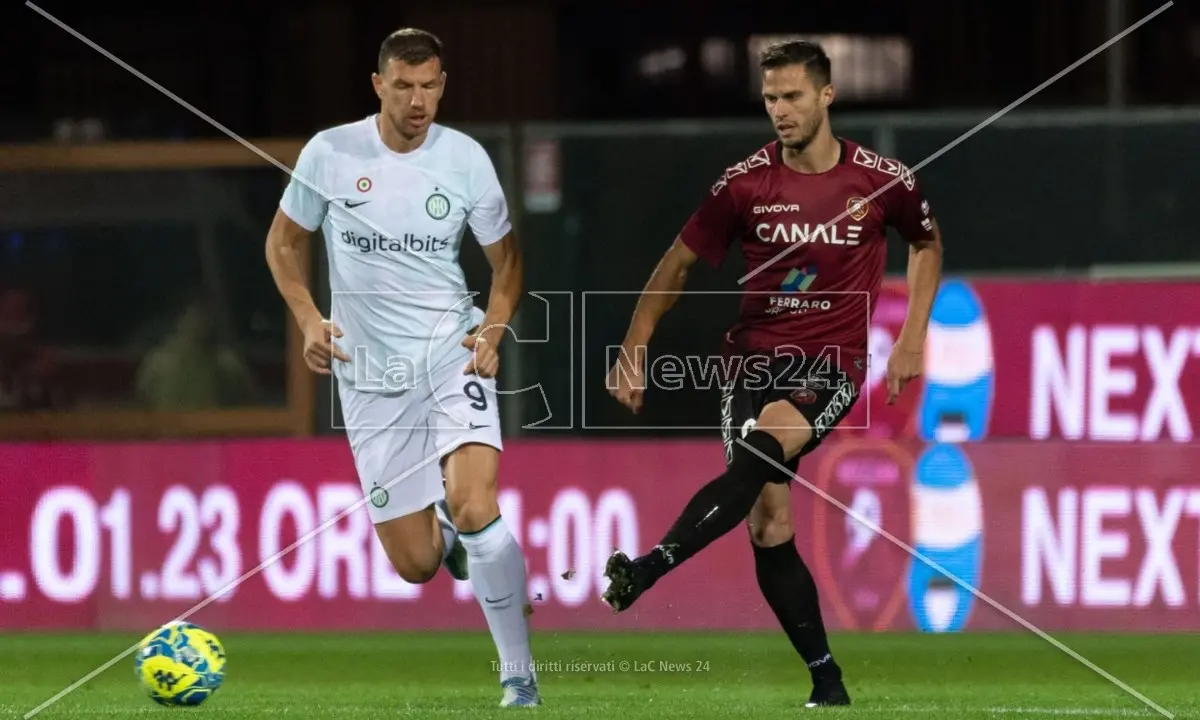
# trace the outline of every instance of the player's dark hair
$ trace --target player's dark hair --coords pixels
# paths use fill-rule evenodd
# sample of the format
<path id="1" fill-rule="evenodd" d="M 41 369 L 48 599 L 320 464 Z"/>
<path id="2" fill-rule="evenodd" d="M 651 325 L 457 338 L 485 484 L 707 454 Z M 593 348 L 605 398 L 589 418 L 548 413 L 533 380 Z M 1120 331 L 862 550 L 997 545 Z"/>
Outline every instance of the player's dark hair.
<path id="1" fill-rule="evenodd" d="M 427 31 L 414 28 L 403 28 L 392 33 L 385 38 L 381 46 L 378 58 L 378 72 L 382 74 L 385 70 L 388 62 L 394 59 L 409 65 L 419 65 L 435 58 L 442 59 L 443 46 L 439 38 Z"/>
<path id="2" fill-rule="evenodd" d="M 823 87 L 831 82 L 831 63 L 827 54 L 819 44 L 800 40 L 792 40 L 772 44 L 761 51 L 759 63 L 762 71 L 794 65 L 802 65 L 817 88 Z"/>

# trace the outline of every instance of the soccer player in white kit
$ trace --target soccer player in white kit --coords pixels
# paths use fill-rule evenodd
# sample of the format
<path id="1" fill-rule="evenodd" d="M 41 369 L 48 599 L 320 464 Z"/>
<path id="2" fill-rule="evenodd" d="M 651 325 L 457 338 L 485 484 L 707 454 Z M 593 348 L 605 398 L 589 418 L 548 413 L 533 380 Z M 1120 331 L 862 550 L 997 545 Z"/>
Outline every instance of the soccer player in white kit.
<path id="1" fill-rule="evenodd" d="M 427 583 L 443 563 L 456 579 L 470 579 L 500 656 L 502 706 L 540 705 L 526 614 L 527 588 L 524 554 L 500 516 L 496 487 L 501 438 L 496 392 L 497 350 L 522 293 L 522 261 L 512 231 L 506 200 L 487 152 L 473 138 L 433 122 L 446 84 L 440 41 L 428 32 L 406 28 L 389 35 L 382 44 L 373 84 L 382 106 L 378 115 L 318 132 L 304 147 L 267 237 L 267 260 L 278 287 L 305 335 L 305 361 L 314 372 L 335 375 L 357 471 L 379 539 L 398 574 L 409 583 Z M 325 238 L 333 297 L 331 318 L 323 318 L 306 286 L 296 248 L 319 227 Z M 475 308 L 457 258 L 468 225 L 494 271 L 486 314 Z"/>

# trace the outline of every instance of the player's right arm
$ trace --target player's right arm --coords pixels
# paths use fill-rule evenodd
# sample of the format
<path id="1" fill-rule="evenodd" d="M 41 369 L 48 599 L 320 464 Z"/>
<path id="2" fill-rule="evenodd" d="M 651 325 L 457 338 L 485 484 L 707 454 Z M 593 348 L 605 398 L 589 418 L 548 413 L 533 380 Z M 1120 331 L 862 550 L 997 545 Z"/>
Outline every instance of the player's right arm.
<path id="1" fill-rule="evenodd" d="M 312 297 L 304 273 L 301 253 L 323 221 L 328 209 L 328 201 L 320 189 L 321 163 L 315 140 L 303 148 L 267 235 L 266 246 L 266 260 L 278 289 L 304 334 L 304 360 L 311 370 L 320 374 L 330 374 L 331 358 L 349 362 L 349 357 L 332 343 L 332 337 L 341 337 L 341 331 L 323 318 Z"/>
<path id="2" fill-rule="evenodd" d="M 646 349 L 660 319 L 673 306 L 686 283 L 689 271 L 699 257 L 677 237 L 656 267 L 640 296 L 629 328 L 621 346 L 617 360 L 610 372 L 606 383 L 611 395 L 636 414 L 640 411 L 645 388 L 643 373 Z"/>
<path id="3" fill-rule="evenodd" d="M 657 265 L 641 294 L 617 358 L 605 382 L 611 395 L 636 414 L 640 411 L 646 386 L 644 374 L 648 344 L 660 320 L 675 303 L 685 286 L 690 269 L 699 258 L 719 268 L 730 245 L 737 236 L 740 228 L 740 214 L 733 188 L 727 187 L 726 179 L 722 177 L 714 186 L 710 194 L 691 217 Z"/>

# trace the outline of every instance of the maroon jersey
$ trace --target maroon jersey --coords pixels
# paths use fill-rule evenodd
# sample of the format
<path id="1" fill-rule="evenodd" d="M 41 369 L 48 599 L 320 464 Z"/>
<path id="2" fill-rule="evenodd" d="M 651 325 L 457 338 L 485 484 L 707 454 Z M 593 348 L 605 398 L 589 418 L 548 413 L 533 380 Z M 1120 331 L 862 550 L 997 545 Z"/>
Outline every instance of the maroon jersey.
<path id="1" fill-rule="evenodd" d="M 885 267 L 886 226 L 895 227 L 910 244 L 932 236 L 932 216 L 913 173 L 904 165 L 850 141 L 839 139 L 842 153 L 835 168 L 820 174 L 803 174 L 783 164 L 781 143 L 773 142 L 740 163 L 728 168 L 681 231 L 681 242 L 714 267 L 721 265 L 731 244 L 739 240 L 747 274 L 768 263 L 773 263 L 744 282 L 739 322 L 726 334 L 727 354 L 770 354 L 783 347 L 797 347 L 811 359 L 835 352 L 842 370 L 862 388 L 867 357 L 870 316 L 881 285 Z M 786 249 L 795 247 L 784 258 L 773 260 Z M 872 198 L 892 180 L 895 184 Z"/>

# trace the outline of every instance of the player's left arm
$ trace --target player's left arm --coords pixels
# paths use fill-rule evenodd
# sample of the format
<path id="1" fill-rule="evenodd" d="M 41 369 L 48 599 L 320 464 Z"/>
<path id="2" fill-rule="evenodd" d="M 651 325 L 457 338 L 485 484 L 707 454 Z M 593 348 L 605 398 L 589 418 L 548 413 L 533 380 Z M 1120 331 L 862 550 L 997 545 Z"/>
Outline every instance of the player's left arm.
<path id="1" fill-rule="evenodd" d="M 492 269 L 491 287 L 485 316 L 476 333 L 465 338 L 462 345 L 474 351 L 474 355 L 466 370 L 466 374 L 476 373 L 483 377 L 496 377 L 499 365 L 498 348 L 505 335 L 509 323 L 516 312 L 523 289 L 523 258 L 514 235 L 511 231 L 498 241 L 483 247 L 484 253 Z"/>
<path id="2" fill-rule="evenodd" d="M 477 241 L 481 246 L 492 270 L 491 287 L 484 319 L 475 332 L 464 339 L 462 345 L 473 351 L 472 359 L 464 370 L 464 374 L 477 374 L 482 377 L 496 377 L 499 367 L 498 348 L 518 307 L 523 290 L 523 258 L 511 224 L 507 202 L 493 165 L 483 148 L 476 146 L 473 150 L 471 189 L 472 205 L 468 215 L 468 222 Z"/>
<path id="3" fill-rule="evenodd" d="M 907 273 L 909 298 L 907 314 L 897 342 L 901 350 L 918 353 L 923 352 L 932 306 L 940 284 L 943 252 L 941 234 L 936 219 L 931 219 L 932 230 L 928 236 L 909 242 Z"/>
<path id="4" fill-rule="evenodd" d="M 931 310 L 940 284 L 943 254 L 942 238 L 939 226 L 913 177 L 909 174 L 912 186 L 904 182 L 898 184 L 893 188 L 891 221 L 907 242 L 909 247 L 907 268 L 908 302 L 906 318 L 888 361 L 887 373 L 888 403 L 894 403 L 909 381 L 919 376 L 924 368 L 924 351 Z"/>

